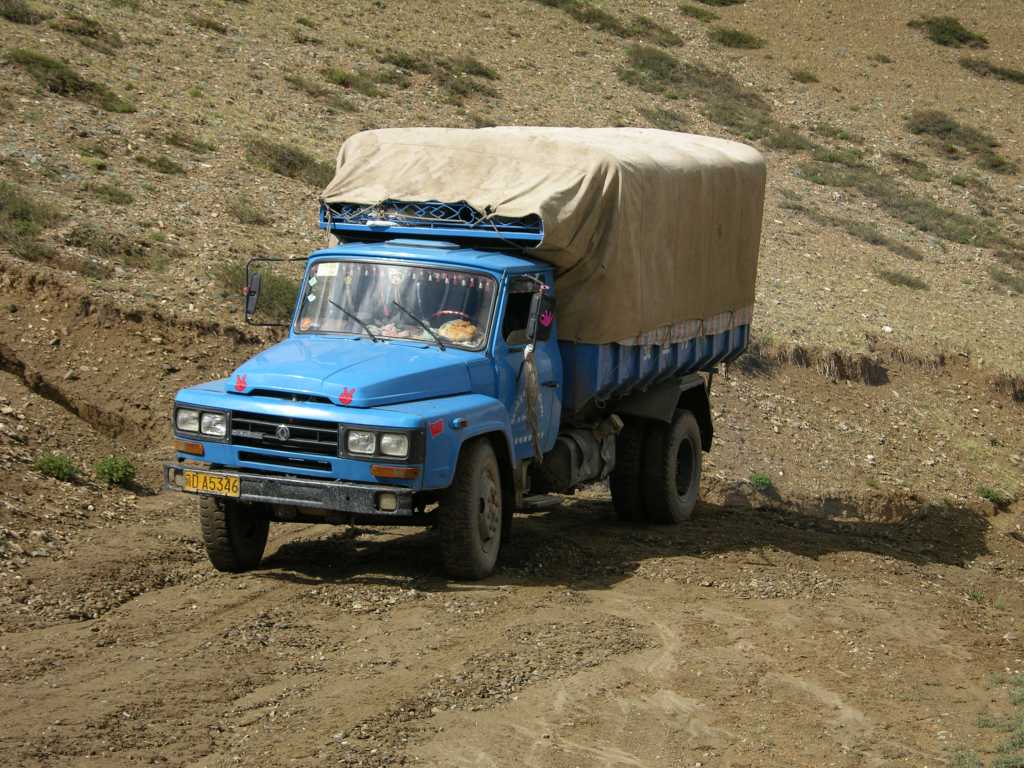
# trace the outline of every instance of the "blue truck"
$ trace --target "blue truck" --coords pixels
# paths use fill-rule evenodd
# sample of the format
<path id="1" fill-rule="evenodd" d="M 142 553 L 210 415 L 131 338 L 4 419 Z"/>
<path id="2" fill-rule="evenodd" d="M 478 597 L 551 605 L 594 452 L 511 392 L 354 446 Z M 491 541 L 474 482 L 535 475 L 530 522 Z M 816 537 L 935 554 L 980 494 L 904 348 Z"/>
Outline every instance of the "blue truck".
<path id="1" fill-rule="evenodd" d="M 271 522 L 349 523 L 355 521 L 436 527 L 444 569 L 454 579 L 480 579 L 492 573 L 516 512 L 547 494 L 567 494 L 587 484 L 608 480 L 617 516 L 633 522 L 676 523 L 690 516 L 699 494 L 703 452 L 712 448 L 711 381 L 717 364 L 737 358 L 749 340 L 750 312 L 740 307 L 697 321 L 679 309 L 680 322 L 652 337 L 642 335 L 611 342 L 586 342 L 560 334 L 562 274 L 543 243 L 561 220 L 548 209 L 514 216 L 497 215 L 484 204 L 432 199 L 438 192 L 425 183 L 421 199 L 321 200 L 320 224 L 336 242 L 309 255 L 285 338 L 239 366 L 228 378 L 182 389 L 176 395 L 172 417 L 176 457 L 164 466 L 165 487 L 197 496 L 203 540 L 214 568 L 237 572 L 259 566 Z M 259 308 L 263 265 L 253 260 L 244 301 L 247 319 Z M 573 287 L 577 321 L 602 314 L 598 295 L 587 306 L 585 285 Z"/>

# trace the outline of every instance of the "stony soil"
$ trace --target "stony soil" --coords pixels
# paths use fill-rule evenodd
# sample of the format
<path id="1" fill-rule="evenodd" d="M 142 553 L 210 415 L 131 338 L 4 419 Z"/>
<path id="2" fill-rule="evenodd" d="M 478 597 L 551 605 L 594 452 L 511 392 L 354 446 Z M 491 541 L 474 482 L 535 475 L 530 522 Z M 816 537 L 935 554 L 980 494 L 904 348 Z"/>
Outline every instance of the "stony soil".
<path id="1" fill-rule="evenodd" d="M 263 568 L 240 577 L 215 573 L 205 559 L 192 504 L 158 492 L 158 467 L 170 450 L 167 420 L 178 387 L 223 375 L 274 337 L 240 325 L 219 267 L 254 253 L 302 255 L 324 240 L 313 227 L 316 188 L 250 163 L 245 148 L 254 135 L 285 142 L 327 161 L 345 135 L 366 126 L 482 123 L 645 124 L 650 107 L 675 110 L 695 131 L 733 135 L 704 117 L 700 103 L 652 96 L 618 81 L 629 40 L 585 26 L 558 9 L 525 0 L 496 4 L 353 2 L 337 13 L 302 3 L 33 3 L 51 17 L 33 26 L 0 20 L 0 56 L 15 46 L 60 54 L 81 73 L 133 99 L 138 111 L 120 115 L 41 90 L 19 67 L 0 62 L 0 178 L 61 212 L 39 238 L 57 249 L 57 260 L 30 264 L 0 242 L 0 750 L 3 765 L 699 766 L 970 766 L 1011 759 L 989 721 L 1014 714 L 1005 676 L 1024 672 L 1024 440 L 1024 407 L 998 375 L 1024 373 L 1019 329 L 1024 297 L 991 281 L 997 250 L 924 235 L 854 191 L 817 186 L 798 174 L 809 153 L 766 149 L 771 171 L 757 303 L 758 350 L 714 379 L 716 444 L 705 465 L 704 501 L 690 522 L 675 529 L 618 524 L 604 487 L 591 487 L 541 515 L 519 515 L 496 576 L 475 585 L 445 580 L 431 530 L 275 525 Z M 768 96 L 776 119 L 809 135 L 824 120 L 857 136 L 869 166 L 890 174 L 892 151 L 928 163 L 931 181 L 903 179 L 907 189 L 965 215 L 991 218 L 1011 239 L 1022 234 L 1021 176 L 991 173 L 938 153 L 903 126 L 912 108 L 938 108 L 993 134 L 1005 156 L 1020 163 L 1024 85 L 971 75 L 956 62 L 965 52 L 935 46 L 905 22 L 949 9 L 930 2 L 827 4 L 755 1 L 714 9 L 721 21 L 767 39 L 760 51 L 728 51 L 708 43 L 707 28 L 666 2 L 600 4 L 621 19 L 639 12 L 680 35 L 672 55 L 724 71 Z M 451 103 L 426 74 L 372 96 L 342 92 L 355 111 L 338 110 L 284 82 L 287 74 L 321 81 L 322 66 L 376 69 L 381 53 L 396 50 L 470 53 L 497 70 L 496 95 Z M 992 46 L 976 54 L 1008 67 L 1024 67 L 1024 21 L 1011 3 L 992 2 L 954 10 Z M 129 262 L 67 244 L 74 227 L 89 221 L 169 254 L 166 265 Z M 795 197 L 818 211 L 868 224 L 925 255 L 913 262 L 785 207 Z M 77 12 L 120 34 L 124 45 L 104 53 L 57 28 Z M 140 473 L 128 489 L 96 482 L 93 464 L 112 452 L 131 455 Z M 62 483 L 32 470 L 37 455 L 55 449 L 83 468 L 77 481 Z M 267 224 L 240 224 L 228 209 L 239 190 L 269 215 Z M 880 280 L 880 270 L 903 270 L 929 284 L 919 291 Z M 96 184 L 117 184 L 136 199 L 119 207 L 95 195 Z M 161 174 L 136 159 L 163 155 L 182 165 L 184 174 Z M 168 140 L 176 129 L 215 146 L 185 150 Z M 195 23 L 204 12 L 227 25 L 224 34 Z M 795 67 L 814 70 L 820 83 L 793 83 Z M 956 174 L 974 174 L 988 186 L 953 184 Z M 1007 504 L 981 498 L 983 489 L 1000 490 Z"/>

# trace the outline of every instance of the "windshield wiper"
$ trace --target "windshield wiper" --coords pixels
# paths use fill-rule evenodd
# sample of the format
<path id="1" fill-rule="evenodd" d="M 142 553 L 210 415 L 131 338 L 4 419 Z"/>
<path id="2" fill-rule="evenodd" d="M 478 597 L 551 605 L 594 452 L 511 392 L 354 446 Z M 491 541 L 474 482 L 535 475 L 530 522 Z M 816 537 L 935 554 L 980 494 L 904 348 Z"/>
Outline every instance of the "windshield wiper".
<path id="1" fill-rule="evenodd" d="M 427 332 L 435 340 L 442 351 L 447 349 L 440 336 L 423 321 L 395 300 L 391 303 L 407 315 Z"/>
<path id="2" fill-rule="evenodd" d="M 328 297 L 327 299 L 329 303 L 339 310 L 347 317 L 359 324 L 363 328 L 374 343 L 379 341 L 378 337 L 373 333 L 369 325 L 360 319 L 354 314 L 350 312 L 340 305 Z"/>

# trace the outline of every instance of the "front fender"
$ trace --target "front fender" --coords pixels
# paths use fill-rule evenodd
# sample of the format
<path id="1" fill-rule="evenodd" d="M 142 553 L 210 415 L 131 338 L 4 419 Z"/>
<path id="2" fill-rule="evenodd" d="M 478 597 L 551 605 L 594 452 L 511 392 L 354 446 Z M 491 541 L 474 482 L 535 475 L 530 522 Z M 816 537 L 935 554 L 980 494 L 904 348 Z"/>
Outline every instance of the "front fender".
<path id="1" fill-rule="evenodd" d="M 510 456 L 514 455 L 509 415 L 502 403 L 494 398 L 477 394 L 468 394 L 433 400 L 404 404 L 400 409 L 406 412 L 415 412 L 423 418 L 426 426 L 425 442 L 426 446 L 423 481 L 423 489 L 446 489 L 451 483 L 462 446 L 467 441 L 484 434 L 501 433 Z"/>

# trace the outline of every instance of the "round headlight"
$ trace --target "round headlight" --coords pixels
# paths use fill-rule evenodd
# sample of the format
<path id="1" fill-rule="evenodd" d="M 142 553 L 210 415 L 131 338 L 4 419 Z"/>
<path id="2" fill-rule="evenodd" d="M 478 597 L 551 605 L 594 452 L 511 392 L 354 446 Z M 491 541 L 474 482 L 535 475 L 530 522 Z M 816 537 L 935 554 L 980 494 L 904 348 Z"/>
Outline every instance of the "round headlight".
<path id="1" fill-rule="evenodd" d="M 185 432 L 198 432 L 200 425 L 200 418 L 199 411 L 191 409 L 183 409 L 178 410 L 176 414 L 176 426 L 178 430 Z"/>
<path id="2" fill-rule="evenodd" d="M 226 433 L 227 420 L 225 415 L 220 413 L 212 413 L 204 412 L 201 416 L 201 430 L 202 434 L 218 437 L 224 437 Z"/>
<path id="3" fill-rule="evenodd" d="M 376 449 L 376 433 L 367 431 L 350 430 L 347 435 L 347 448 L 350 453 L 361 454 L 373 454 Z"/>
<path id="4" fill-rule="evenodd" d="M 409 451 L 409 437 L 405 434 L 386 433 L 381 435 L 380 440 L 380 450 L 381 454 L 394 457 L 403 458 L 407 456 Z"/>

